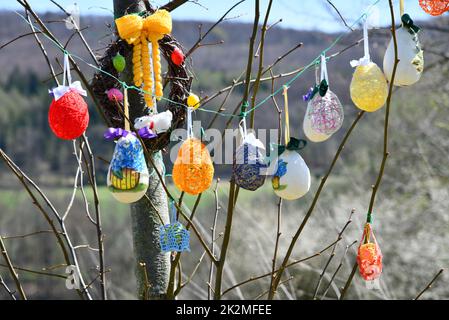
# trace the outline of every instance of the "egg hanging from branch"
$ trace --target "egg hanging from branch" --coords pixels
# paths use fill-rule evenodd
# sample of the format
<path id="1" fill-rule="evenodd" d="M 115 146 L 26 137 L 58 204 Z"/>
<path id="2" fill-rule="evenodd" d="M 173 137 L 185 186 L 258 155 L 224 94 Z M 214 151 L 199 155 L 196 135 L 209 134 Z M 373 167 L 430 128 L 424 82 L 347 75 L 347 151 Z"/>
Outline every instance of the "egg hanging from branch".
<path id="1" fill-rule="evenodd" d="M 332 135 L 327 135 L 320 132 L 315 131 L 312 127 L 310 118 L 307 115 L 309 111 L 309 106 L 308 106 L 306 111 L 306 115 L 304 118 L 303 123 L 303 130 L 305 135 L 310 141 L 315 142 L 322 142 L 330 138 L 331 136 Z"/>
<path id="2" fill-rule="evenodd" d="M 331 135 L 341 128 L 344 118 L 344 112 L 341 103 L 336 95 L 332 91 L 328 89 L 325 95 L 316 94 L 308 104 L 306 117 L 309 117 L 311 128 L 315 131 L 327 135 Z"/>
<path id="3" fill-rule="evenodd" d="M 126 133 L 117 141 L 107 175 L 107 185 L 114 198 L 120 202 L 125 203 L 132 203 L 137 201 L 145 195 L 149 184 L 149 176 L 148 169 L 146 164 L 142 146 L 138 138 L 131 133 Z"/>
<path id="4" fill-rule="evenodd" d="M 375 280 L 381 276 L 382 270 L 382 254 L 380 248 L 372 231 L 370 223 L 365 224 L 364 232 L 358 249 L 357 258 L 357 263 L 359 267 L 359 271 L 364 280 L 369 281 Z"/>
<path id="5" fill-rule="evenodd" d="M 287 146 L 281 146 L 277 160 L 275 165 L 276 171 L 272 179 L 272 186 L 276 195 L 287 200 L 295 200 L 305 195 L 309 191 L 311 182 L 310 170 L 303 159 L 297 151 L 300 149 L 300 140 L 293 138 L 291 138 Z"/>
<path id="6" fill-rule="evenodd" d="M 172 176 L 175 184 L 180 190 L 192 195 L 196 195 L 201 193 L 209 188 L 213 180 L 214 168 L 209 152 L 205 145 L 199 140 L 195 138 L 189 138 L 183 142 L 179 150 L 178 155 L 173 167 Z"/>
<path id="7" fill-rule="evenodd" d="M 422 74 L 424 66 L 423 49 L 422 51 L 418 36 L 419 28 L 414 25 L 413 22 L 407 14 L 404 14 L 402 18 L 403 22 L 403 26 L 396 30 L 397 52 L 399 61 L 397 65 L 394 81 L 394 86 L 408 86 L 417 82 L 420 78 Z M 392 76 L 394 65 L 395 55 L 394 42 L 393 37 L 390 41 L 384 56 L 383 67 L 386 78 L 390 81 Z"/>
<path id="8" fill-rule="evenodd" d="M 266 177 L 266 167 L 265 159 L 261 151 L 266 149 L 263 144 L 259 139 L 258 140 L 252 132 L 244 135 L 242 143 L 237 149 L 235 153 L 233 167 L 233 178 L 236 184 L 240 187 L 247 190 L 254 191 L 256 190 L 264 184 Z"/>
<path id="9" fill-rule="evenodd" d="M 350 86 L 350 92 L 351 98 L 355 105 L 360 109 L 369 112 L 373 112 L 381 108 L 385 104 L 388 94 L 388 84 L 382 71 L 374 62 L 369 62 L 366 64 L 361 64 L 357 66 L 353 75 Z"/>
<path id="10" fill-rule="evenodd" d="M 54 98 L 49 108 L 48 119 L 49 125 L 54 134 L 61 139 L 70 140 L 80 137 L 86 131 L 89 121 L 88 107 L 85 101 L 79 93 L 74 90 L 69 90 L 58 99 Z"/>

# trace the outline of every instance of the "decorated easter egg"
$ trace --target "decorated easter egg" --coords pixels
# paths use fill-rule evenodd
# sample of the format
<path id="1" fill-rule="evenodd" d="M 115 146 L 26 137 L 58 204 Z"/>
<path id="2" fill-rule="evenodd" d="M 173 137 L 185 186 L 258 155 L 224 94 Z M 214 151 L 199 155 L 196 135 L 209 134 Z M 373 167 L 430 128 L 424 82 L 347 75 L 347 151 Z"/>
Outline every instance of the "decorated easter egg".
<path id="1" fill-rule="evenodd" d="M 266 167 L 265 158 L 260 150 L 264 150 L 265 149 L 261 141 L 256 138 L 253 133 L 249 133 L 245 138 L 242 144 L 237 148 L 234 159 L 233 170 L 233 179 L 238 186 L 244 189 L 252 191 L 256 190 L 264 184 L 266 176 Z"/>
<path id="2" fill-rule="evenodd" d="M 344 113 L 343 108 L 338 98 L 331 90 L 327 90 L 326 94 L 322 97 L 320 94 L 316 94 L 313 99 L 309 101 L 306 116 L 310 118 L 311 128 L 315 131 L 327 135 L 331 135 L 337 131 L 342 125 L 344 117 Z"/>
<path id="3" fill-rule="evenodd" d="M 87 128 L 89 121 L 88 107 L 85 101 L 79 93 L 74 90 L 70 90 L 57 100 L 53 99 L 49 109 L 48 117 L 49 125 L 54 134 L 61 139 L 70 140 L 75 139 L 82 135 Z"/>
<path id="4" fill-rule="evenodd" d="M 117 53 L 116 56 L 114 56 L 112 60 L 114 68 L 118 71 L 116 72 L 121 72 L 125 69 L 126 65 L 126 61 L 124 57 L 119 53 Z"/>
<path id="5" fill-rule="evenodd" d="M 375 243 L 370 242 L 370 243 L 361 244 L 358 249 L 357 262 L 359 267 L 359 271 L 361 275 L 365 280 L 370 281 L 377 279 L 381 275 L 382 269 L 382 254 L 378 245 Z"/>
<path id="6" fill-rule="evenodd" d="M 107 90 L 106 95 L 107 93 L 108 100 L 112 102 L 116 101 L 119 102 L 123 102 L 123 98 L 124 98 L 122 93 L 119 89 L 115 88 L 110 88 L 112 89 Z"/>
<path id="7" fill-rule="evenodd" d="M 208 189 L 213 181 L 214 169 L 212 161 L 209 152 L 204 144 L 199 140 L 195 138 L 190 138 L 184 141 L 179 150 L 178 155 L 173 167 L 172 175 L 174 183 L 180 190 L 193 195 L 199 194 Z"/>
<path id="8" fill-rule="evenodd" d="M 394 85 L 399 86 L 408 86 L 417 82 L 420 78 L 423 71 L 424 65 L 423 52 L 420 45 L 417 33 L 410 33 L 407 28 L 401 27 L 396 32 L 398 56 L 399 62 L 398 62 L 394 80 Z M 393 38 L 391 39 L 384 56 L 383 67 L 386 78 L 390 81 L 393 71 L 395 54 Z"/>
<path id="9" fill-rule="evenodd" d="M 276 164 L 277 169 L 272 179 L 272 185 L 275 193 L 280 197 L 287 200 L 295 200 L 305 195 L 310 190 L 311 178 L 309 169 L 302 157 L 296 151 L 286 150 L 278 157 Z"/>
<path id="10" fill-rule="evenodd" d="M 310 141 L 315 142 L 322 142 L 330 138 L 331 136 L 332 135 L 327 135 L 317 131 L 312 128 L 311 121 L 310 117 L 307 116 L 310 110 L 311 105 L 309 104 L 308 104 L 305 116 L 304 115 L 303 126 L 303 130 L 305 135 Z"/>
<path id="11" fill-rule="evenodd" d="M 379 246 L 372 230 L 370 223 L 366 223 L 364 231 L 360 245 L 358 249 L 357 258 L 357 263 L 359 267 L 359 271 L 362 277 L 367 281 L 372 281 L 376 279 L 381 275 L 382 271 L 382 254 Z"/>
<path id="12" fill-rule="evenodd" d="M 422 9 L 427 13 L 431 15 L 436 16 L 440 15 L 447 11 L 449 11 L 449 0 L 419 0 L 419 3 Z"/>
<path id="13" fill-rule="evenodd" d="M 171 59 L 174 64 L 178 66 L 182 65 L 182 62 L 183 64 L 185 58 L 183 53 L 182 50 L 177 47 L 173 50 L 173 51 L 171 55 Z"/>
<path id="14" fill-rule="evenodd" d="M 355 105 L 360 109 L 368 112 L 372 112 L 378 110 L 385 104 L 388 94 L 388 86 L 384 75 L 380 68 L 373 62 L 357 66 L 353 75 L 350 86 L 350 92 L 351 98 Z"/>
<path id="15" fill-rule="evenodd" d="M 130 133 L 122 137 L 117 141 L 107 175 L 107 185 L 114 198 L 120 202 L 125 203 L 132 203 L 137 201 L 145 195 L 149 184 L 149 176 L 148 169 L 146 164 L 142 146 L 139 140 L 132 134 Z"/>
<path id="16" fill-rule="evenodd" d="M 187 103 L 188 107 L 190 107 L 194 109 L 197 109 L 200 105 L 200 99 L 196 94 L 192 93 L 191 92 L 187 99 Z"/>

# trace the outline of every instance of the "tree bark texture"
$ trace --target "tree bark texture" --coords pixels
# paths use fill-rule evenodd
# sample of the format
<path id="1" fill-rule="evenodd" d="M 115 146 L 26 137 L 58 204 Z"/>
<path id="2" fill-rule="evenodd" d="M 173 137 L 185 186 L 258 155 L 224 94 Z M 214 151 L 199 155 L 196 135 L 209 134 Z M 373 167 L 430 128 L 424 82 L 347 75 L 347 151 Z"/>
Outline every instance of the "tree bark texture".
<path id="1" fill-rule="evenodd" d="M 164 222 L 164 224 L 169 222 L 169 218 L 167 200 L 167 196 L 158 177 L 151 164 L 148 164 L 150 175 L 149 187 L 147 192 L 147 196 L 135 203 L 131 204 L 131 210 L 132 228 L 135 260 L 136 264 L 135 266 L 137 282 L 137 291 L 139 299 L 164 299 L 168 284 L 170 268 L 170 259 L 169 254 L 161 253 L 159 242 L 159 227 L 161 224 L 160 217 Z M 136 118 L 147 114 L 147 108 L 141 93 L 134 90 L 128 90 L 130 118 L 132 122 Z M 125 14 L 140 12 L 146 10 L 143 1 L 129 0 L 114 0 L 114 11 L 115 19 Z M 132 60 L 132 50 L 125 53 L 126 63 L 126 68 L 121 75 L 121 79 L 130 85 L 133 83 Z M 164 166 L 161 152 L 157 152 L 152 155 L 153 161 L 160 173 L 164 173 Z"/>

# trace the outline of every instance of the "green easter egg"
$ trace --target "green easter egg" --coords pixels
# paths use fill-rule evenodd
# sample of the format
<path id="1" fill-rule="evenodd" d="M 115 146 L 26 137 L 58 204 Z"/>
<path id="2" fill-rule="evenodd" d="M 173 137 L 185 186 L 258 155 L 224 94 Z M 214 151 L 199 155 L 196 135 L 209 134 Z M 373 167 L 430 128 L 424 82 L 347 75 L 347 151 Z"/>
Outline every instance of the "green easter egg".
<path id="1" fill-rule="evenodd" d="M 112 60 L 113 64 L 115 68 L 118 72 L 122 72 L 125 68 L 126 64 L 125 58 L 119 53 L 117 53 L 117 54 Z"/>

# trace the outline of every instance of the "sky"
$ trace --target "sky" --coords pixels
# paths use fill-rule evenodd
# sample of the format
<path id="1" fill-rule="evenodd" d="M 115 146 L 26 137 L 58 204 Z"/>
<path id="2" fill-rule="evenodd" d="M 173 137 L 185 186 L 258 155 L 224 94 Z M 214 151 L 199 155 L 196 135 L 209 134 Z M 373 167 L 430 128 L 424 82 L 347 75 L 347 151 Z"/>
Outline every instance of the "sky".
<path id="1" fill-rule="evenodd" d="M 274 0 L 269 20 L 271 24 L 282 18 L 281 27 L 303 30 L 318 30 L 328 32 L 339 32 L 346 29 L 334 9 L 329 5 L 327 0 Z M 173 19 L 188 20 L 216 21 L 233 5 L 239 0 L 194 0 L 187 3 L 172 13 Z M 112 14 L 113 0 L 57 0 L 65 9 L 77 2 L 81 14 L 99 14 L 108 15 Z M 349 25 L 353 24 L 375 0 L 332 0 L 332 2 L 339 10 Z M 252 22 L 254 15 L 254 0 L 246 0 L 232 11 L 228 17 L 237 22 Z M 375 26 L 381 27 L 386 25 L 390 22 L 388 0 L 380 0 L 375 8 Z M 424 20 L 431 18 L 419 7 L 418 0 L 405 0 L 405 11 L 415 20 Z M 28 0 L 35 10 L 40 12 L 60 10 L 49 0 Z M 20 10 L 21 6 L 14 0 L 1 0 L 0 9 Z M 262 21 L 268 4 L 268 0 L 260 0 L 261 6 L 261 19 Z M 155 0 L 151 2 L 156 6 L 164 5 L 169 0 Z M 399 0 L 394 0 L 395 10 L 399 12 Z"/>

